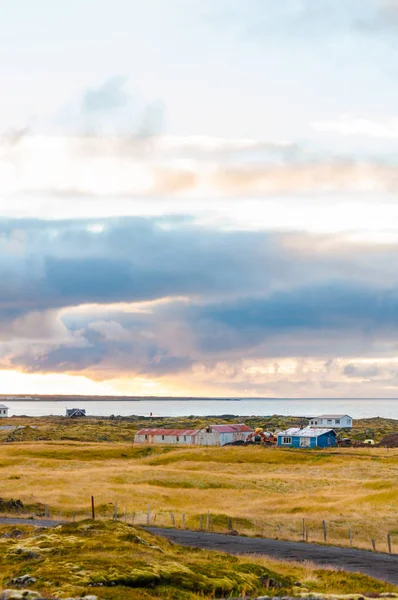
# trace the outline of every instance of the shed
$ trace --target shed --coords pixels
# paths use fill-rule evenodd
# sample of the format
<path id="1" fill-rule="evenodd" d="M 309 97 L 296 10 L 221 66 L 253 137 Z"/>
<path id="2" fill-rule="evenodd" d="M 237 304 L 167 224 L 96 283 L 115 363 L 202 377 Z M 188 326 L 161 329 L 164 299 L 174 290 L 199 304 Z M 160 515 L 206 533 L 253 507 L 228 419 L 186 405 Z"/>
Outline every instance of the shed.
<path id="1" fill-rule="evenodd" d="M 193 445 L 198 444 L 198 438 L 199 430 L 181 429 L 148 428 L 144 428 L 135 433 L 134 441 L 138 443 L 178 444 L 187 445 Z"/>
<path id="2" fill-rule="evenodd" d="M 192 430 L 162 429 L 144 428 L 137 432 L 134 439 L 138 443 L 180 444 L 187 445 L 222 446 L 228 443 L 236 441 L 245 441 L 248 436 L 254 431 L 244 424 L 233 424 L 229 425 L 210 425 L 201 429 Z"/>
<path id="3" fill-rule="evenodd" d="M 84 409 L 77 408 L 74 408 L 70 409 L 66 409 L 66 416 L 70 418 L 76 418 L 85 417 L 86 415 L 86 410 Z"/>
<path id="4" fill-rule="evenodd" d="M 309 419 L 309 426 L 314 427 L 319 427 L 321 428 L 330 427 L 334 429 L 348 428 L 352 428 L 353 424 L 353 420 L 351 416 L 344 414 L 324 414 Z"/>
<path id="5" fill-rule="evenodd" d="M 8 417 L 8 413 L 9 409 L 6 405 L 2 404 L 0 404 L 0 418 L 4 418 Z"/>
<path id="6" fill-rule="evenodd" d="M 309 448 L 320 447 L 325 448 L 335 446 L 336 442 L 336 432 L 332 429 L 324 429 L 307 427 L 303 429 L 297 428 L 290 428 L 277 434 L 278 440 L 278 446 L 282 447 Z"/>

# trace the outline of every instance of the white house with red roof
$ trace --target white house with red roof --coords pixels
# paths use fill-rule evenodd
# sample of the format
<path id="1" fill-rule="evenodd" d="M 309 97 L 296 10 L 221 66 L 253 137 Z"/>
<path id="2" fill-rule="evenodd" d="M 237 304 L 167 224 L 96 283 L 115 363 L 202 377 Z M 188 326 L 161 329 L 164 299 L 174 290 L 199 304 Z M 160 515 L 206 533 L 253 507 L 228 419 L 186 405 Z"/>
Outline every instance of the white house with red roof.
<path id="1" fill-rule="evenodd" d="M 137 432 L 134 439 L 135 443 L 164 444 L 189 445 L 222 446 L 228 443 L 239 441 L 245 441 L 248 436 L 253 433 L 253 429 L 244 424 L 228 424 L 226 425 L 210 425 L 202 429 L 180 429 L 144 428 Z"/>

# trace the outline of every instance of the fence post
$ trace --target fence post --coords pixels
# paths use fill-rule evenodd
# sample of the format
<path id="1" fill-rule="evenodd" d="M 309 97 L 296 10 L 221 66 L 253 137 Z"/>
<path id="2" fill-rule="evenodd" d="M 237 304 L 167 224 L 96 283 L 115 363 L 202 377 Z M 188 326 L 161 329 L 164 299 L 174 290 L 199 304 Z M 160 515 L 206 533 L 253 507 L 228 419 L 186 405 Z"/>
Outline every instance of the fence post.
<path id="1" fill-rule="evenodd" d="M 94 496 L 91 496 L 91 505 L 92 519 L 95 520 L 95 509 Z"/>
<path id="2" fill-rule="evenodd" d="M 209 518 L 210 522 L 211 531 L 214 531 L 214 529 L 212 516 L 211 514 Z"/>
<path id="3" fill-rule="evenodd" d="M 185 514 L 182 514 L 182 528 L 185 529 Z"/>
<path id="4" fill-rule="evenodd" d="M 200 529 L 202 532 L 203 528 L 203 515 L 200 515 Z"/>
<path id="5" fill-rule="evenodd" d="M 228 517 L 228 528 L 229 532 L 232 532 L 233 530 L 232 518 L 230 517 Z"/>
<path id="6" fill-rule="evenodd" d="M 206 530 L 209 531 L 210 517 L 209 511 L 207 511 L 206 518 Z"/>
<path id="7" fill-rule="evenodd" d="M 306 530 L 305 537 L 305 541 L 308 542 L 309 534 L 309 529 L 307 525 Z"/>
<path id="8" fill-rule="evenodd" d="M 354 545 L 353 544 L 353 534 L 351 528 L 349 531 L 350 546 Z"/>
<path id="9" fill-rule="evenodd" d="M 48 505 L 45 505 L 45 516 L 46 518 L 50 518 L 49 507 Z"/>
<path id="10" fill-rule="evenodd" d="M 391 540 L 391 536 L 389 532 L 387 535 L 388 551 L 391 555 L 392 551 Z"/>
<path id="11" fill-rule="evenodd" d="M 174 528 L 175 524 L 175 520 L 173 512 L 170 512 L 171 523 L 173 526 Z"/>
<path id="12" fill-rule="evenodd" d="M 76 519 L 76 512 L 73 513 L 73 518 L 72 519 L 74 523 Z"/>
<path id="13" fill-rule="evenodd" d="M 303 541 L 305 541 L 306 535 L 305 519 L 303 517 L 302 522 L 302 535 Z"/>
<path id="14" fill-rule="evenodd" d="M 327 530 L 326 523 L 323 519 L 322 524 L 323 528 L 324 542 L 327 542 Z"/>
<path id="15" fill-rule="evenodd" d="M 372 546 L 374 551 L 376 551 L 376 544 L 374 539 L 370 540 L 372 541 Z"/>
<path id="16" fill-rule="evenodd" d="M 117 501 L 115 501 L 114 506 L 114 512 L 113 519 L 116 520 L 117 520 L 118 516 L 118 512 Z"/>
<path id="17" fill-rule="evenodd" d="M 151 520 L 151 512 L 150 505 L 148 505 L 147 516 L 147 525 L 149 525 Z"/>

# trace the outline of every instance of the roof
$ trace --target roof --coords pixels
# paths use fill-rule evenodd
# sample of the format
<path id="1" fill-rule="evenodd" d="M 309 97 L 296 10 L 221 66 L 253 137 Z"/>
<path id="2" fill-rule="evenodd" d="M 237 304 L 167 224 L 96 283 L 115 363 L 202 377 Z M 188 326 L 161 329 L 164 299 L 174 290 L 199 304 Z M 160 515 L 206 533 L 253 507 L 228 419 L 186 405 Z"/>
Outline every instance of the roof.
<path id="1" fill-rule="evenodd" d="M 281 436 L 286 436 L 293 437 L 291 436 L 300 437 L 319 437 L 330 432 L 335 433 L 333 429 L 329 428 L 315 428 L 307 427 L 303 429 L 297 428 L 291 428 L 281 432 L 276 435 Z"/>
<path id="2" fill-rule="evenodd" d="M 248 426 L 244 424 L 229 424 L 227 425 L 211 425 L 210 427 L 214 430 L 220 433 L 225 433 L 246 432 L 253 432 L 254 430 Z"/>
<path id="3" fill-rule="evenodd" d="M 7 409 L 10 407 L 5 406 L 7 405 L 1 404 L 0 405 L 0 409 Z"/>
<path id="4" fill-rule="evenodd" d="M 175 436 L 197 435 L 201 431 L 205 431 L 206 428 L 191 430 L 167 429 L 145 428 L 138 431 L 136 435 L 152 435 Z M 208 425 L 211 429 L 219 433 L 253 432 L 254 430 L 244 424 L 233 424 L 231 425 Z"/>
<path id="5" fill-rule="evenodd" d="M 70 416 L 76 413 L 80 413 L 84 415 L 86 414 L 86 410 L 84 409 L 77 408 L 74 408 L 70 409 L 66 409 L 66 413 L 69 417 Z"/>
<path id="6" fill-rule="evenodd" d="M 311 417 L 311 419 L 322 418 L 329 418 L 327 419 L 340 418 L 347 417 L 351 418 L 349 415 L 345 414 L 323 414 L 313 417 Z"/>
<path id="7" fill-rule="evenodd" d="M 136 433 L 136 435 L 155 435 L 174 436 L 195 435 L 199 433 L 199 430 L 189 430 L 169 429 L 143 428 Z"/>

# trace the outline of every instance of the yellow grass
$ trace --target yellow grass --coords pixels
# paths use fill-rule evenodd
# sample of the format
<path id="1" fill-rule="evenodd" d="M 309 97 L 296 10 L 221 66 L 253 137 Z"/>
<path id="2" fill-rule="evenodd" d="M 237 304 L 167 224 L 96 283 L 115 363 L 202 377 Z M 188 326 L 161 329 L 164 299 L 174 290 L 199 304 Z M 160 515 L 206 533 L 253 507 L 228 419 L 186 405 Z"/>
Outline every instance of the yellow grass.
<path id="1" fill-rule="evenodd" d="M 227 530 L 227 516 L 233 517 L 233 527 L 242 533 L 299 540 L 302 530 L 302 518 L 309 529 L 309 541 L 323 541 L 322 520 L 327 521 L 328 543 L 349 544 L 349 528 L 353 531 L 354 546 L 371 548 L 371 538 L 375 539 L 378 550 L 387 551 L 387 533 L 391 533 L 394 547 L 398 553 L 398 528 L 396 518 L 398 507 L 398 450 L 370 448 L 317 451 L 266 449 L 255 447 L 194 448 L 147 447 L 129 444 L 62 442 L 37 442 L 2 445 L 0 452 L 0 473 L 3 484 L 3 497 L 20 499 L 26 504 L 48 504 L 53 515 L 71 516 L 75 512 L 80 516 L 89 516 L 91 494 L 95 496 L 98 514 L 105 517 L 113 515 L 113 502 L 118 501 L 119 513 L 128 513 L 128 521 L 135 512 L 135 523 L 145 522 L 147 506 L 151 505 L 151 518 L 159 525 L 172 525 L 169 510 L 173 512 L 177 524 L 181 523 L 182 513 L 186 515 L 186 526 L 199 527 L 199 514 L 212 513 L 215 530 Z"/>

